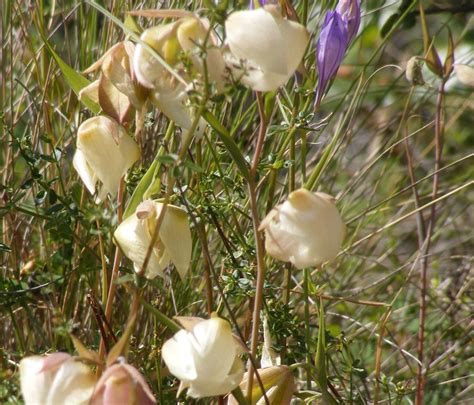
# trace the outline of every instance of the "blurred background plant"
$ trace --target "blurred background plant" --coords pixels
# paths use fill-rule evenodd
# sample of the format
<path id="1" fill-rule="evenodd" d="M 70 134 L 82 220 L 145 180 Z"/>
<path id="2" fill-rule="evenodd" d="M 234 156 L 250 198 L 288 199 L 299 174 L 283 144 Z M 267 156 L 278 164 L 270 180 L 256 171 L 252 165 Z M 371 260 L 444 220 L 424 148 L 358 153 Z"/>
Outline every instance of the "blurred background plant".
<path id="1" fill-rule="evenodd" d="M 334 261 L 312 272 L 303 287 L 303 272 L 267 257 L 263 308 L 276 351 L 285 365 L 309 361 L 309 367 L 297 369 L 297 397 L 310 403 L 319 399 L 314 355 L 318 340 L 318 309 L 316 305 L 322 297 L 325 308 L 327 378 L 332 395 L 341 403 L 412 403 L 419 380 L 420 306 L 425 308 L 421 375 L 425 376 L 425 404 L 469 403 L 473 400 L 472 301 L 474 102 L 471 89 L 459 81 L 453 73 L 440 78 L 426 66 L 421 67 L 425 84 L 412 86 L 405 76 L 405 67 L 412 56 L 426 56 L 435 49 L 444 64 L 454 48 L 454 64 L 474 65 L 474 22 L 472 1 L 423 1 L 430 38 L 423 34 L 418 1 L 362 1 L 361 27 L 317 112 L 312 109 L 317 75 L 314 50 L 309 51 L 296 79 L 276 92 L 266 93 L 263 100 L 270 124 L 257 174 L 260 218 L 302 185 L 334 195 L 348 229 L 343 252 Z M 118 223 L 114 203 L 94 204 L 72 167 L 78 126 L 92 115 L 70 88 L 81 84 L 72 82 L 62 61 L 80 73 L 128 33 L 156 24 L 152 19 L 127 17 L 126 10 L 158 8 L 203 9 L 202 13 L 214 21 L 221 36 L 225 15 L 235 8 L 247 9 L 248 1 L 102 1 L 109 13 L 103 13 L 89 1 L 3 0 L 1 6 L 1 79 L 0 176 L 2 241 L 0 245 L 0 324 L 2 329 L 0 403 L 20 403 L 17 365 L 23 356 L 53 351 L 75 351 L 68 334 L 75 334 L 88 348 L 97 349 L 100 341 L 99 326 L 102 302 L 101 268 L 111 270 L 114 250 L 112 235 Z M 131 339 L 129 359 L 144 375 L 160 403 L 174 403 L 179 383 L 162 368 L 160 347 L 174 333 L 162 321 L 159 314 L 207 316 L 214 309 L 230 320 L 229 308 L 245 338 L 249 338 L 254 295 L 256 252 L 246 184 L 237 160 L 214 127 L 191 145 L 184 165 L 180 165 L 171 203 L 184 207 L 192 219 L 193 249 L 191 269 L 182 281 L 174 271 L 145 283 L 138 323 Z M 160 150 L 157 172 L 161 181 L 153 192 L 158 197 L 166 191 L 169 164 L 179 149 L 180 136 L 165 116 L 154 110 L 146 115 L 140 142 L 143 157 L 126 178 L 126 200 Z M 232 137 L 246 161 L 252 158 L 259 123 L 257 103 L 251 91 L 235 84 L 213 98 L 210 110 Z M 334 8 L 336 1 L 291 1 L 301 23 L 307 23 L 313 49 L 326 11 Z M 128 315 L 130 297 L 123 285 L 134 281 L 132 263 L 122 259 L 112 324 L 113 331 L 120 336 Z M 126 32 L 111 17 L 124 21 Z M 433 178 L 439 179 L 433 194 Z"/>

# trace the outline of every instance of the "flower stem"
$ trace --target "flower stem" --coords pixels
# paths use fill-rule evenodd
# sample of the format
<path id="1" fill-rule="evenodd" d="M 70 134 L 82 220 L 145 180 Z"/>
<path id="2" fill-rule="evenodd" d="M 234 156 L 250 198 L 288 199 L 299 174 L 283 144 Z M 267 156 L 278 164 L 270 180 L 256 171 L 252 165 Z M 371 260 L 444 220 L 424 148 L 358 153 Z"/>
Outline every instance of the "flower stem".
<path id="1" fill-rule="evenodd" d="M 260 120 L 260 124 L 255 152 L 249 174 L 248 190 L 249 190 L 251 214 L 255 237 L 257 264 L 257 272 L 256 289 L 253 313 L 251 337 L 251 355 L 255 360 L 256 358 L 259 335 L 260 313 L 262 308 L 263 298 L 263 291 L 265 276 L 265 264 L 264 257 L 265 253 L 262 235 L 259 229 L 260 223 L 258 213 L 256 182 L 256 176 L 258 165 L 263 147 L 267 128 L 267 121 L 264 110 L 263 99 L 261 93 L 256 92 Z M 248 373 L 247 398 L 251 403 L 254 369 L 253 364 L 250 364 Z"/>
<path id="2" fill-rule="evenodd" d="M 426 299 L 428 276 L 427 278 L 428 262 L 428 256 L 429 252 L 436 219 L 436 203 L 433 203 L 431 207 L 430 218 L 422 253 L 420 274 L 421 278 L 419 310 L 418 347 L 418 356 L 419 362 L 417 376 L 416 398 L 415 405 L 423 405 L 426 370 L 424 366 L 424 345 L 426 312 Z M 446 78 L 443 78 L 439 87 L 436 105 L 435 128 L 435 163 L 431 198 L 433 202 L 437 199 L 439 184 L 439 174 L 441 165 L 444 127 L 443 107 Z"/>
<path id="3" fill-rule="evenodd" d="M 111 278 L 108 291 L 105 312 L 105 318 L 107 323 L 111 324 L 112 310 L 116 287 L 116 283 L 115 282 L 118 277 L 119 273 L 119 267 L 122 256 L 122 254 L 118 246 L 116 246 Z M 117 199 L 117 212 L 118 224 L 120 224 L 122 220 L 123 212 L 123 200 L 125 185 L 123 176 L 120 181 Z M 99 349 L 99 359 L 102 361 L 105 355 L 105 342 L 102 336 L 101 339 Z"/>

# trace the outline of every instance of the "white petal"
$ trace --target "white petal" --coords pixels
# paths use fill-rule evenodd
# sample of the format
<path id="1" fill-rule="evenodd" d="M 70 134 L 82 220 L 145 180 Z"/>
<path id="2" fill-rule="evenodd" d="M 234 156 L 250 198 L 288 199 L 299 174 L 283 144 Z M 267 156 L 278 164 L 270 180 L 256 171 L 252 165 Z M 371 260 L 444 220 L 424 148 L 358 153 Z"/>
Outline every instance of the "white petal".
<path id="1" fill-rule="evenodd" d="M 470 87 L 474 88 L 474 68 L 470 66 L 461 64 L 456 64 L 454 67 L 455 72 L 458 80 L 463 84 Z"/>
<path id="2" fill-rule="evenodd" d="M 208 378 L 199 379 L 191 383 L 187 393 L 190 397 L 199 398 L 220 395 L 224 395 L 228 393 L 238 386 L 242 380 L 244 369 L 242 361 L 238 358 L 235 358 L 234 364 L 232 366 L 230 373 L 222 379 L 218 379 L 212 378 L 212 375 L 206 376 Z"/>
<path id="3" fill-rule="evenodd" d="M 114 239 L 125 255 L 127 257 L 134 263 L 136 272 L 140 271 L 143 265 L 151 239 L 144 220 L 140 220 L 133 214 L 127 218 L 119 225 L 114 234 Z M 146 278 L 153 278 L 158 275 L 163 276 L 163 270 L 167 263 L 163 266 L 154 251 L 151 255 L 145 274 Z"/>
<path id="4" fill-rule="evenodd" d="M 19 366 L 20 374 L 21 391 L 26 405 L 31 405 L 45 402 L 49 388 L 53 380 L 54 372 L 40 372 L 43 364 L 44 358 L 39 356 L 32 356 L 22 359 Z"/>
<path id="5" fill-rule="evenodd" d="M 77 405 L 88 405 L 93 392 L 96 380 L 95 376 L 89 368 L 84 364 L 71 359 L 64 363 L 58 370 L 55 376 L 52 384 L 45 404 L 50 405 L 64 404 Z"/>
<path id="6" fill-rule="evenodd" d="M 174 92 L 166 93 L 162 91 L 157 91 L 152 93 L 151 98 L 152 103 L 166 116 L 184 129 L 189 129 L 192 124 L 192 115 L 191 110 L 185 103 L 188 97 L 184 90 L 179 88 Z"/>
<path id="7" fill-rule="evenodd" d="M 102 182 L 105 189 L 112 195 L 116 194 L 119 184 L 121 178 L 139 157 L 140 154 L 138 146 L 134 140 L 129 136 L 123 127 L 113 120 L 104 116 L 98 116 L 87 120 L 80 126 L 78 131 L 77 148 L 81 150 L 89 166 L 97 178 Z"/>
<path id="8" fill-rule="evenodd" d="M 195 354 L 191 346 L 189 337 L 190 333 L 184 330 L 180 330 L 170 339 L 165 342 L 162 348 L 162 355 L 163 359 L 171 373 L 184 382 L 195 380 L 198 377 L 195 365 L 194 358 Z"/>
<path id="9" fill-rule="evenodd" d="M 262 7 L 258 8 L 259 9 L 234 12 L 227 19 L 225 23 L 227 38 L 231 52 L 240 59 L 248 59 L 263 69 L 282 74 L 287 74 L 288 71 L 286 58 L 281 54 L 284 52 L 280 28 L 277 20 L 283 18 L 275 14 L 271 13 Z"/>
<path id="10" fill-rule="evenodd" d="M 87 162 L 83 153 L 81 150 L 77 149 L 74 156 L 73 161 L 73 165 L 78 174 L 86 187 L 91 194 L 95 194 L 95 189 L 97 178 L 94 174 L 92 170 Z"/>
<path id="11" fill-rule="evenodd" d="M 154 56 L 140 44 L 138 44 L 135 49 L 133 61 L 133 67 L 138 81 L 144 86 L 151 89 L 155 88 L 156 84 L 166 70 L 157 58 Z M 163 45 L 174 33 L 176 28 L 175 23 L 162 25 L 145 30 L 141 36 L 141 40 L 149 45 L 159 53 L 160 50 Z"/>
<path id="12" fill-rule="evenodd" d="M 272 256 L 279 260 L 292 262 L 298 268 L 310 267 L 335 258 L 340 251 L 345 232 L 345 226 L 336 207 L 333 202 L 327 195 L 320 193 L 313 194 L 306 190 L 300 189 L 290 194 L 289 198 L 272 213 L 272 217 L 265 222 L 266 239 L 265 244 L 267 252 Z"/>
<path id="13" fill-rule="evenodd" d="M 193 328 L 192 335 L 194 338 L 191 343 L 196 353 L 196 367 L 200 378 L 207 376 L 211 376 L 216 380 L 223 379 L 229 372 L 234 362 L 236 355 L 236 347 L 230 325 L 226 320 L 216 317 L 210 319 L 199 323 Z"/>
<path id="14" fill-rule="evenodd" d="M 181 278 L 184 278 L 189 268 L 192 251 L 192 241 L 187 212 L 178 207 L 168 205 L 165 214 L 159 233 L 160 239 L 163 244 L 170 259 L 176 267 Z M 157 218 L 160 215 L 162 204 L 157 204 Z"/>

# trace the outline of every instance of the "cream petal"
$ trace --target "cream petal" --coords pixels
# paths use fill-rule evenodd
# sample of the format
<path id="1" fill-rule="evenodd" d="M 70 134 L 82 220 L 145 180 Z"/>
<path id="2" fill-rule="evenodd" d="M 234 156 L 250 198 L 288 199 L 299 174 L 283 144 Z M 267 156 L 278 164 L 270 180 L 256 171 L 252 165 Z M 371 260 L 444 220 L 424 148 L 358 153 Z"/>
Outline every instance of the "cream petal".
<path id="1" fill-rule="evenodd" d="M 216 317 L 210 319 L 199 323 L 191 331 L 193 338 L 191 343 L 199 359 L 195 360 L 198 373 L 202 376 L 213 376 L 214 380 L 219 380 L 225 377 L 229 372 L 234 362 L 236 355 L 236 347 L 230 325 L 226 320 Z"/>
<path id="2" fill-rule="evenodd" d="M 198 376 L 195 364 L 195 353 L 190 343 L 189 334 L 191 333 L 184 330 L 180 330 L 170 339 L 165 342 L 162 348 L 162 356 L 164 361 L 171 373 L 184 382 L 184 383 L 195 380 Z"/>
<path id="3" fill-rule="evenodd" d="M 73 405 L 88 405 L 93 392 L 96 380 L 95 376 L 89 368 L 83 363 L 71 359 L 64 363 L 58 370 L 49 391 L 47 399 L 45 403 L 47 405 L 68 404 Z"/>
<path id="4" fill-rule="evenodd" d="M 36 356 L 32 356 L 21 359 L 19 367 L 20 375 L 20 382 L 22 395 L 26 405 L 31 405 L 41 403 L 45 403 L 49 388 L 53 380 L 55 370 L 47 372 L 41 372 L 42 366 L 43 368 L 44 357 Z"/>
<path id="5" fill-rule="evenodd" d="M 82 151 L 77 149 L 74 156 L 73 161 L 73 166 L 79 175 L 84 184 L 90 193 L 93 194 L 95 193 L 96 184 L 97 182 L 97 178 L 88 163 Z"/>
<path id="6" fill-rule="evenodd" d="M 140 154 L 138 146 L 134 140 L 126 133 L 125 129 L 112 119 L 104 116 L 98 116 L 87 120 L 80 126 L 78 131 L 77 148 L 81 150 L 89 166 L 96 176 L 103 184 L 104 189 L 113 196 L 116 194 L 121 178 L 139 157 Z"/>
<path id="7" fill-rule="evenodd" d="M 126 257 L 127 257 L 134 263 L 135 271 L 141 271 L 151 240 L 149 233 L 144 221 L 137 218 L 136 215 L 132 215 L 127 218 L 119 225 L 114 234 L 114 239 Z M 158 275 L 163 276 L 164 265 L 160 262 L 155 253 L 152 253 L 146 270 L 144 275 L 148 278 L 153 278 Z"/>
<path id="8" fill-rule="evenodd" d="M 266 237 L 265 244 L 268 254 L 279 260 L 292 262 L 297 268 L 311 267 L 335 258 L 340 251 L 345 232 L 345 226 L 331 197 L 322 193 L 313 194 L 307 190 L 301 189 L 290 194 L 289 199 L 275 209 L 271 216 L 264 220 Z"/>
<path id="9" fill-rule="evenodd" d="M 278 21 L 282 17 L 268 11 L 265 8 L 261 7 L 254 10 L 237 11 L 231 14 L 227 19 L 225 23 L 225 28 L 228 42 L 231 52 L 239 58 L 249 60 L 257 65 L 265 71 L 270 71 L 284 75 L 288 72 L 286 59 L 281 55 L 283 43 L 282 42 L 281 31 Z"/>
<path id="10" fill-rule="evenodd" d="M 457 79 L 463 84 L 469 87 L 470 87 L 474 88 L 474 68 L 470 66 L 461 64 L 455 64 L 454 69 Z"/>
<path id="11" fill-rule="evenodd" d="M 99 103 L 99 96 L 98 92 L 99 84 L 99 80 L 95 80 L 85 87 L 80 90 L 78 94 L 79 101 L 83 99 L 83 97 L 87 97 L 92 101 L 97 104 Z"/>
<path id="12" fill-rule="evenodd" d="M 190 108 L 185 105 L 185 101 L 187 100 L 187 94 L 183 92 L 164 93 L 159 91 L 152 93 L 151 98 L 152 103 L 165 115 L 179 126 L 185 129 L 189 129 L 192 124 L 192 116 Z"/>
<path id="13" fill-rule="evenodd" d="M 230 392 L 239 385 L 242 380 L 244 371 L 243 362 L 238 358 L 236 357 L 230 373 L 222 379 L 210 378 L 213 376 L 207 376 L 208 378 L 199 379 L 191 383 L 187 393 L 190 397 L 199 398 L 220 395 L 224 395 Z"/>
<path id="14" fill-rule="evenodd" d="M 164 218 L 159 231 L 160 238 L 171 261 L 175 266 L 182 280 L 188 271 L 191 259 L 192 249 L 192 241 L 190 228 L 187 213 L 179 207 L 168 205 L 166 211 Z M 157 219 L 160 214 L 163 205 L 157 202 Z"/>
<path id="15" fill-rule="evenodd" d="M 155 88 L 156 83 L 160 81 L 161 77 L 166 71 L 162 64 L 142 45 L 138 44 L 135 49 L 133 60 L 133 67 L 137 80 L 145 87 L 151 89 Z M 150 28 L 144 31 L 141 36 L 141 40 L 149 45 L 159 53 L 160 49 L 163 45 L 174 33 L 176 29 L 175 23 L 163 25 Z"/>
<path id="16" fill-rule="evenodd" d="M 291 76 L 298 67 L 304 55 L 309 42 L 310 37 L 306 28 L 300 24 L 293 21 L 281 19 L 279 22 L 278 27 L 280 31 L 282 40 L 281 49 L 285 54 L 285 58 L 287 65 L 287 69 L 286 73 Z"/>

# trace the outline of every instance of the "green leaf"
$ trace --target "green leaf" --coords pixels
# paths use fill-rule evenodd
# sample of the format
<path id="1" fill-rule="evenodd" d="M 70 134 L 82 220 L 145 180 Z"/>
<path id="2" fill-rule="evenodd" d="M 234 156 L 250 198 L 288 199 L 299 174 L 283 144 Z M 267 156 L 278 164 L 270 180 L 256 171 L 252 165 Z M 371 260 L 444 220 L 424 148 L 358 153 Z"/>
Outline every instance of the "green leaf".
<path id="1" fill-rule="evenodd" d="M 336 402 L 329 392 L 328 389 L 328 380 L 326 370 L 326 347 L 325 338 L 326 332 L 325 328 L 324 311 L 323 303 L 322 298 L 320 298 L 319 307 L 319 324 L 318 339 L 316 356 L 315 361 L 317 372 L 317 376 L 319 387 L 321 390 L 324 401 L 324 403 L 332 404 L 336 404 Z"/>
<path id="2" fill-rule="evenodd" d="M 160 322 L 167 327 L 174 333 L 178 332 L 181 328 L 178 324 L 164 314 L 152 305 L 150 304 L 142 298 L 141 297 L 140 301 L 144 308 L 154 316 Z"/>
<path id="3" fill-rule="evenodd" d="M 12 251 L 11 247 L 3 243 L 0 243 L 0 252 L 10 252 Z"/>
<path id="4" fill-rule="evenodd" d="M 77 72 L 71 67 L 54 51 L 44 33 L 40 29 L 40 36 L 41 36 L 46 48 L 56 62 L 62 73 L 66 81 L 76 95 L 79 95 L 80 90 L 90 84 L 89 80 Z M 90 110 L 95 114 L 98 114 L 101 110 L 100 106 L 96 103 L 86 96 L 82 96 L 80 101 Z"/>
<path id="5" fill-rule="evenodd" d="M 239 148 L 228 132 L 211 112 L 207 111 L 203 114 L 203 117 L 215 131 L 231 156 L 236 164 L 242 176 L 248 180 L 249 178 L 249 166 L 247 162 L 241 152 Z"/>
<path id="6" fill-rule="evenodd" d="M 154 181 L 155 177 L 155 172 L 157 172 L 159 168 L 160 163 L 159 156 L 157 156 L 144 175 L 135 189 L 131 197 L 123 215 L 124 220 L 134 213 L 139 204 L 142 202 L 143 197 Z"/>

